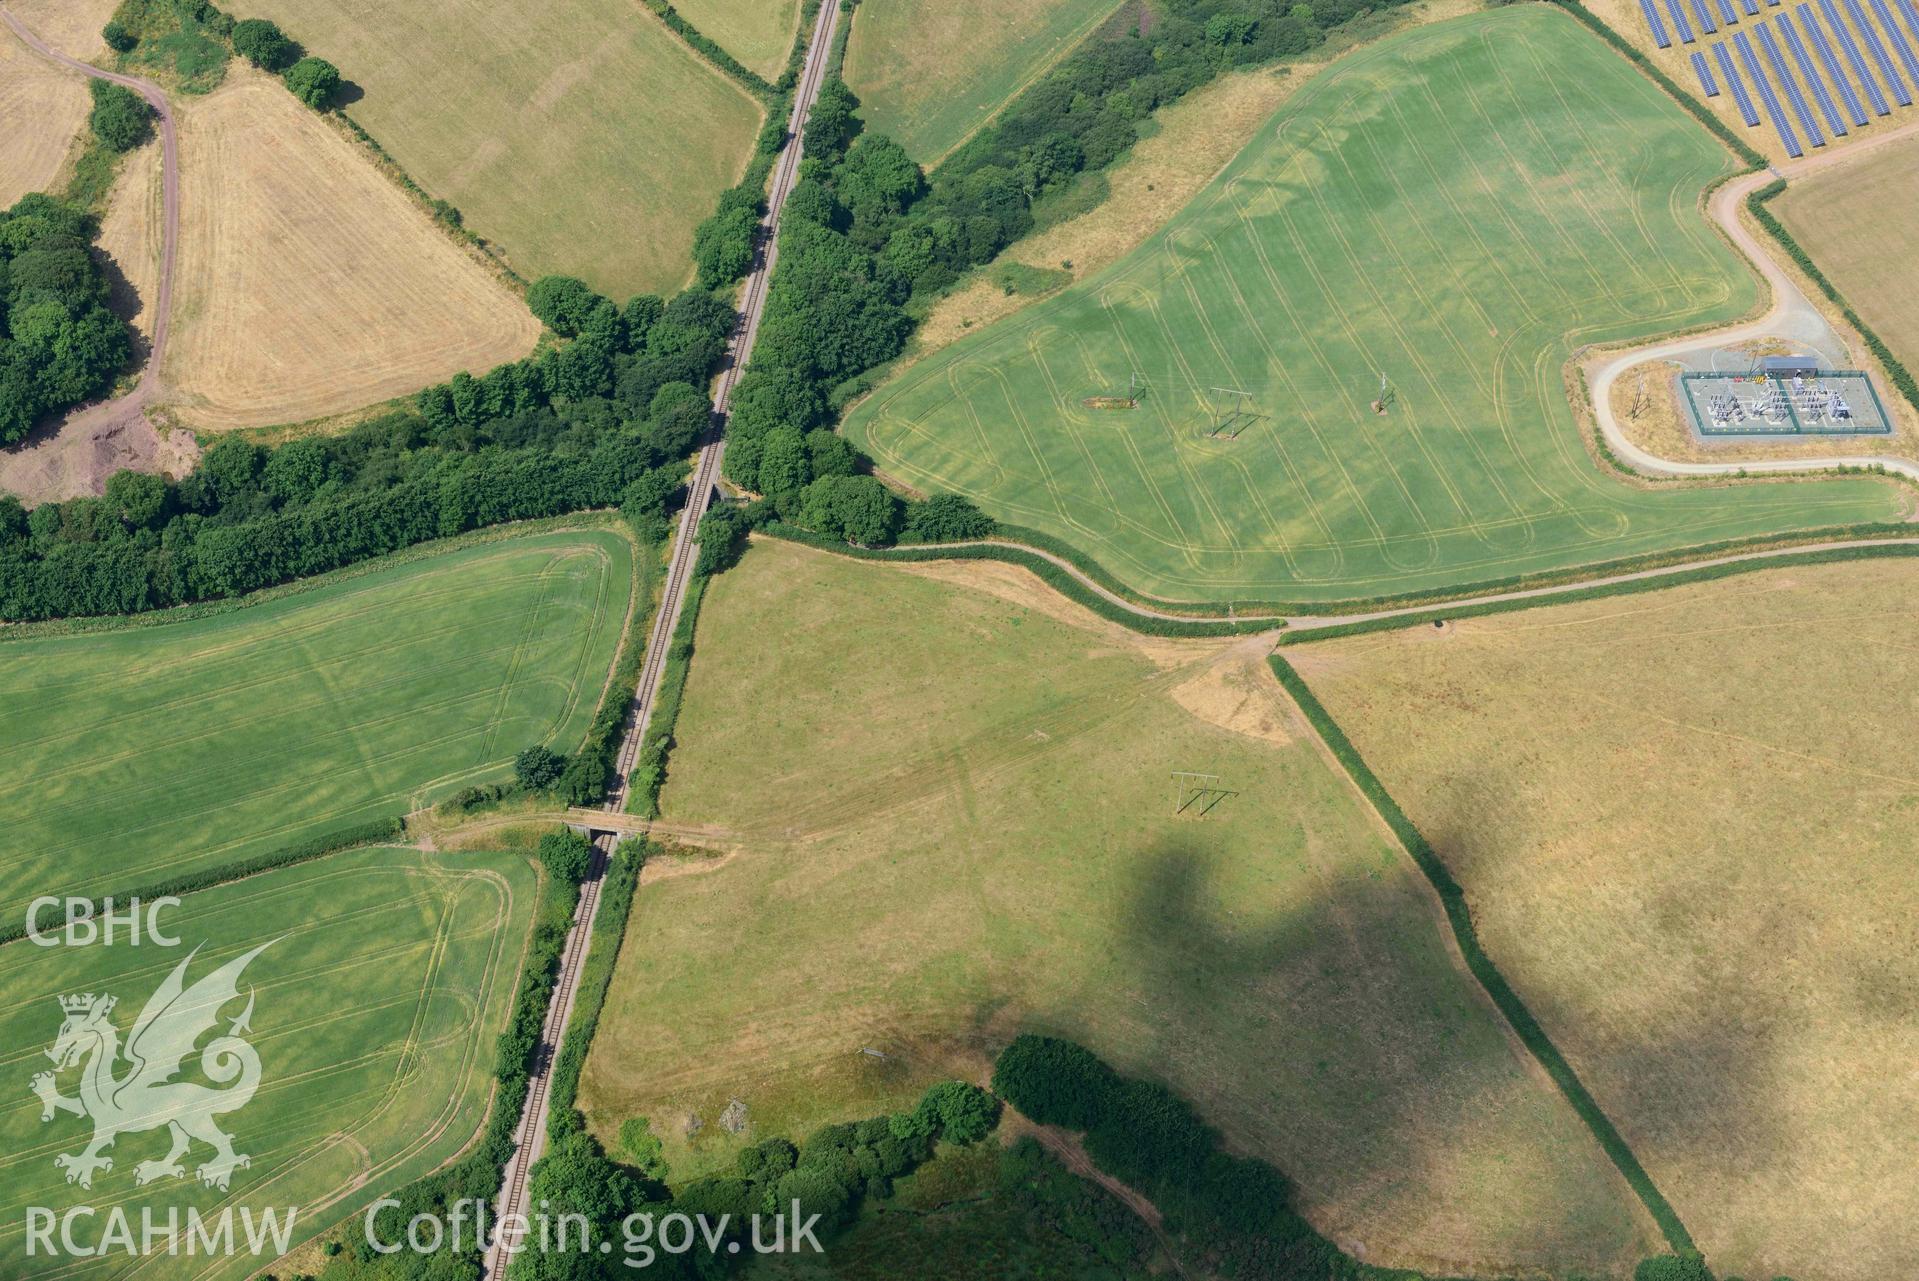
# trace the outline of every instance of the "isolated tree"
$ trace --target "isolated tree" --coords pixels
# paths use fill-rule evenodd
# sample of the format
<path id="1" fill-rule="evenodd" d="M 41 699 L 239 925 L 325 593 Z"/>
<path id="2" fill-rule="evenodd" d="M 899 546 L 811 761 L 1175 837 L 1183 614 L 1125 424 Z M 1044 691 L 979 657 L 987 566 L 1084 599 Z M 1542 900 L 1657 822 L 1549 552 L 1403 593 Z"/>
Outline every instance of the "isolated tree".
<path id="1" fill-rule="evenodd" d="M 542 836 L 538 849 L 541 862 L 556 879 L 576 885 L 584 880 L 591 865 L 592 851 L 590 843 L 584 835 L 569 828 L 562 828 Z"/>
<path id="2" fill-rule="evenodd" d="M 141 143 L 149 136 L 152 108 L 144 99 L 122 86 L 98 79 L 88 81 L 93 104 L 89 117 L 89 126 L 96 137 L 112 151 L 127 152 Z"/>
<path id="3" fill-rule="evenodd" d="M 279 71 L 293 61 L 296 50 L 293 43 L 276 24 L 267 19 L 249 18 L 236 23 L 231 34 L 231 39 L 234 49 L 256 66 L 269 71 Z"/>
<path id="4" fill-rule="evenodd" d="M 109 20 L 101 30 L 102 38 L 109 47 L 119 52 L 128 52 L 138 45 L 138 36 L 116 20 Z"/>
<path id="5" fill-rule="evenodd" d="M 531 746 L 517 754 L 514 761 L 514 769 L 517 780 L 523 787 L 536 792 L 548 790 L 558 781 L 567 764 L 567 758 L 542 746 Z"/>
<path id="6" fill-rule="evenodd" d="M 284 79 L 290 91 L 305 104 L 316 110 L 324 110 L 341 84 L 341 76 L 337 66 L 323 59 L 309 56 L 300 59 L 285 72 Z"/>

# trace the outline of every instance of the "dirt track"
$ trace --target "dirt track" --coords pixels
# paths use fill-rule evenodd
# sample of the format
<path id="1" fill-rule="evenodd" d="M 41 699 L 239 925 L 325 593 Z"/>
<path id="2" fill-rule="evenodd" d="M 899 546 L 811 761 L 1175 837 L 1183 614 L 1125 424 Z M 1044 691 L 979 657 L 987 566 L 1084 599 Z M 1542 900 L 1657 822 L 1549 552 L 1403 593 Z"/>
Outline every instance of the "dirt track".
<path id="1" fill-rule="evenodd" d="M 180 214 L 178 147 L 175 117 L 162 90 L 151 81 L 106 71 L 58 52 L 25 26 L 10 10 L 0 5 L 0 18 L 33 53 L 65 68 L 126 87 L 140 95 L 156 112 L 162 151 L 162 244 L 158 280 L 151 308 L 153 323 L 148 354 L 136 385 L 120 398 L 81 409 L 62 421 L 54 433 L 0 453 L 0 486 L 29 492 L 40 487 L 28 483 L 30 477 L 58 489 L 71 489 L 75 479 L 83 479 L 90 490 L 97 493 L 116 463 L 130 459 L 149 445 L 131 440 L 129 434 L 145 432 L 156 452 L 161 436 L 145 415 L 159 389 L 158 374 L 166 349 Z M 63 454 L 77 452 L 79 458 L 37 457 L 42 454 Z M 64 496 L 48 492 L 33 497 Z"/>

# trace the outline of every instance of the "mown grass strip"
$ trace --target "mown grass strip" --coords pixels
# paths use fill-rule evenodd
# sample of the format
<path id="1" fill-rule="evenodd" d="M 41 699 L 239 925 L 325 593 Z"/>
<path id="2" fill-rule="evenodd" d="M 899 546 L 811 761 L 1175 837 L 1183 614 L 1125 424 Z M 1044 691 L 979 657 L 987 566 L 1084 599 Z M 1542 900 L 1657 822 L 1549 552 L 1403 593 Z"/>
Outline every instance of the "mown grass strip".
<path id="1" fill-rule="evenodd" d="M 1223 618 L 1165 619 L 1138 614 L 1092 591 L 1078 577 L 1032 550 L 1010 543 L 958 544 L 908 544 L 885 548 L 860 548 L 777 522 L 761 528 L 762 534 L 856 559 L 897 562 L 917 562 L 958 559 L 995 560 L 1027 568 L 1060 593 L 1102 617 L 1142 634 L 1182 638 L 1240 635 L 1270 630 L 1284 624 L 1271 617 L 1255 620 Z M 1017 535 L 1023 539 L 1028 531 L 1020 530 Z M 1076 566 L 1084 562 L 1073 557 Z"/>
<path id="2" fill-rule="evenodd" d="M 1293 628 L 1278 637 L 1278 646 L 1289 647 L 1348 636 L 1524 610 L 1665 589 L 1757 571 L 1887 557 L 1919 557 L 1919 534 L 1910 543 L 1834 548 L 1701 566 L 1655 577 L 1615 581 L 1539 596 L 1503 600 L 1465 601 L 1456 606 L 1314 628 Z"/>
<path id="3" fill-rule="evenodd" d="M 1654 1219 L 1671 1247 L 1682 1254 L 1697 1251 L 1692 1238 L 1677 1214 L 1572 1067 L 1480 944 L 1464 892 L 1428 841 L 1390 795 L 1340 727 L 1295 669 L 1276 653 L 1268 659 L 1275 674 L 1345 770 L 1381 816 L 1438 894 L 1462 956 L 1478 981 L 1587 1126 Z"/>

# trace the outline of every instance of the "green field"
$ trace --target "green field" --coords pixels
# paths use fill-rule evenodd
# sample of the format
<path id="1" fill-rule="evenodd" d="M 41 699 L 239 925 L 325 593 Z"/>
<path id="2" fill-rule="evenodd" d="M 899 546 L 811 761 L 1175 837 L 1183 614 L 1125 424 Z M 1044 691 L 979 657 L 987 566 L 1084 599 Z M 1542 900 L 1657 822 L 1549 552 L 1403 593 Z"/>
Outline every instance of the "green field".
<path id="1" fill-rule="evenodd" d="M 100 1217 L 77 1228 L 82 1243 L 100 1235 L 109 1207 L 124 1207 L 138 1232 L 142 1207 L 216 1215 L 221 1207 L 296 1208 L 295 1245 L 449 1158 L 469 1142 L 485 1118 L 494 1041 L 513 995 L 535 881 L 524 858 L 470 854 L 442 857 L 395 849 L 370 848 L 192 894 L 163 920 L 181 946 L 38 949 L 19 942 L 0 950 L 0 1005 L 6 1034 L 5 1077 L 14 1084 L 0 1110 L 0 1274 L 9 1276 L 242 1278 L 271 1259 L 154 1258 L 132 1268 L 124 1255 L 92 1261 L 26 1256 L 26 1207 L 94 1206 Z M 214 1150 L 198 1142 L 183 1159 L 184 1173 L 137 1185 L 136 1166 L 168 1155 L 167 1132 L 128 1128 L 105 1153 L 114 1164 L 93 1174 L 91 1188 L 68 1184 L 54 1157 L 81 1152 L 93 1132 L 89 1120 L 60 1111 L 46 1123 L 29 1081 L 44 1070 L 64 1016 L 56 998 L 75 993 L 111 994 L 119 999 L 110 1019 L 129 1051 L 134 1021 L 176 965 L 198 948 L 183 981 L 187 987 L 259 944 L 268 945 L 243 972 L 235 999 L 222 1005 L 217 1031 L 225 1034 L 251 993 L 254 1003 L 245 1039 L 260 1057 L 258 1090 L 245 1106 L 215 1120 L 251 1165 L 232 1171 L 227 1191 L 201 1185 L 195 1172 Z M 61 1095 L 76 1097 L 82 1064 L 56 1078 Z M 187 1057 L 181 1083 L 204 1082 L 197 1052 Z M 124 1061 L 113 1070 L 122 1079 L 133 1069 Z"/>
<path id="2" fill-rule="evenodd" d="M 1334 1240 L 1363 1242 L 1369 1260 L 1424 1264 L 1440 1275 L 1623 1271 L 1652 1248 L 1651 1225 L 1569 1107 L 1529 1063 L 1453 955 L 1426 885 L 1308 738 L 1263 661 L 1267 642 L 1148 642 L 1065 605 L 1024 572 L 983 565 L 906 571 L 763 542 L 707 591 L 657 839 L 700 839 L 731 857 L 649 863 L 582 1085 L 583 1107 L 602 1136 L 642 1113 L 664 1139 L 676 1182 L 728 1160 L 737 1143 L 717 1123 L 730 1098 L 748 1106 L 747 1141 L 898 1107 L 943 1075 L 981 1079 L 992 1054 L 1019 1029 L 1046 1030 L 1079 1040 L 1123 1070 L 1167 1079 L 1240 1147 L 1276 1161 L 1299 1184 L 1305 1210 Z M 1172 814 L 1171 770 L 1217 773 L 1234 792 L 1202 820 Z"/>
<path id="3" fill-rule="evenodd" d="M 5 830 L 0 918 L 17 922 L 33 896 L 122 892 L 263 853 L 331 827 L 409 810 L 467 785 L 504 778 L 516 751 L 541 741 L 570 752 L 585 731 L 608 673 L 630 602 L 634 560 L 629 540 L 610 530 L 572 530 L 490 542 L 377 570 L 194 620 L 79 634 L 0 639 L 0 741 L 9 744 L 9 768 L 0 779 L 0 829 Z"/>
<path id="4" fill-rule="evenodd" d="M 891 136 L 928 167 L 960 144 L 1028 84 L 1089 35 L 1118 5 L 1116 0 L 983 0 L 959 6 L 932 0 L 864 0 L 858 11 L 847 49 L 845 79 L 863 102 L 868 129 Z"/>
<path id="5" fill-rule="evenodd" d="M 621 300 L 636 292 L 673 292 L 688 282 L 693 228 L 744 170 L 763 114 L 759 103 L 685 44 L 635 0 L 430 0 L 422 4 L 369 6 L 344 0 L 242 0 L 235 17 L 270 17 L 311 51 L 334 62 L 365 97 L 346 102 L 347 110 L 426 191 L 459 207 L 470 230 L 501 245 L 520 275 L 573 274 Z"/>
<path id="6" fill-rule="evenodd" d="M 798 0 L 680 0 L 673 7 L 700 32 L 715 41 L 742 64 L 769 81 L 777 79 L 786 62 L 795 38 L 800 5 Z"/>
<path id="7" fill-rule="evenodd" d="M 846 430 L 887 472 L 921 488 L 965 492 L 996 516 L 1064 538 L 1139 591 L 1174 599 L 1329 601 L 1442 589 L 1732 538 L 1894 516 L 1898 499 L 1889 484 L 1863 479 L 1712 489 L 1632 488 L 1600 471 L 1581 442 L 1560 374 L 1573 346 L 1731 320 L 1753 309 L 1757 283 L 1696 211 L 1701 188 L 1731 169 L 1731 156 L 1655 87 L 1569 17 L 1542 6 L 1513 6 L 1396 35 L 1343 60 L 1293 97 L 1252 145 L 1167 228 L 1109 271 L 918 363 L 851 414 Z M 1232 400 L 1213 387 L 1251 393 L 1236 440 L 1206 435 Z M 1135 372 L 1147 381 L 1139 410 L 1084 409 L 1083 398 L 1126 392 Z M 1385 416 L 1371 411 L 1383 371 L 1398 395 Z"/>

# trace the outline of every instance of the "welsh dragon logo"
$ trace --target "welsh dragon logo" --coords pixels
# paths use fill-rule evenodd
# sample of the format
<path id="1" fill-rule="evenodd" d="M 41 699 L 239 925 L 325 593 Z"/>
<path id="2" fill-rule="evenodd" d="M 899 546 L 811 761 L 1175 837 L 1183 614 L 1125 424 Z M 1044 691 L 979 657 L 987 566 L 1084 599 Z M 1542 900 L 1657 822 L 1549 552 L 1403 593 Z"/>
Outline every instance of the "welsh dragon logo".
<path id="1" fill-rule="evenodd" d="M 137 1185 L 186 1174 L 181 1161 L 196 1140 L 214 1150 L 213 1158 L 196 1167 L 199 1180 L 208 1186 L 227 1191 L 233 1171 L 251 1164 L 214 1119 L 242 1108 L 252 1099 L 262 1075 L 259 1054 L 239 1035 L 249 1029 L 254 1001 L 250 990 L 244 1010 L 198 1052 L 200 1072 L 222 1089 L 177 1079 L 202 1036 L 219 1025 L 221 1008 L 237 998 L 240 973 L 269 944 L 262 944 L 186 987 L 185 975 L 199 948 L 180 963 L 147 1001 L 122 1046 L 119 1032 L 110 1019 L 117 998 L 89 993 L 59 998 L 65 1019 L 47 1056 L 56 1064 L 54 1071 L 38 1073 L 30 1084 L 43 1105 L 42 1122 L 51 1121 L 61 1111 L 93 1120 L 93 1139 L 81 1152 L 54 1157 L 69 1182 L 88 1189 L 96 1171 L 111 1171 L 113 1160 L 102 1154 L 122 1134 L 168 1128 L 172 1147 L 163 1159 L 140 1161 L 134 1170 Z M 77 1098 L 59 1094 L 57 1075 L 80 1066 Z"/>

